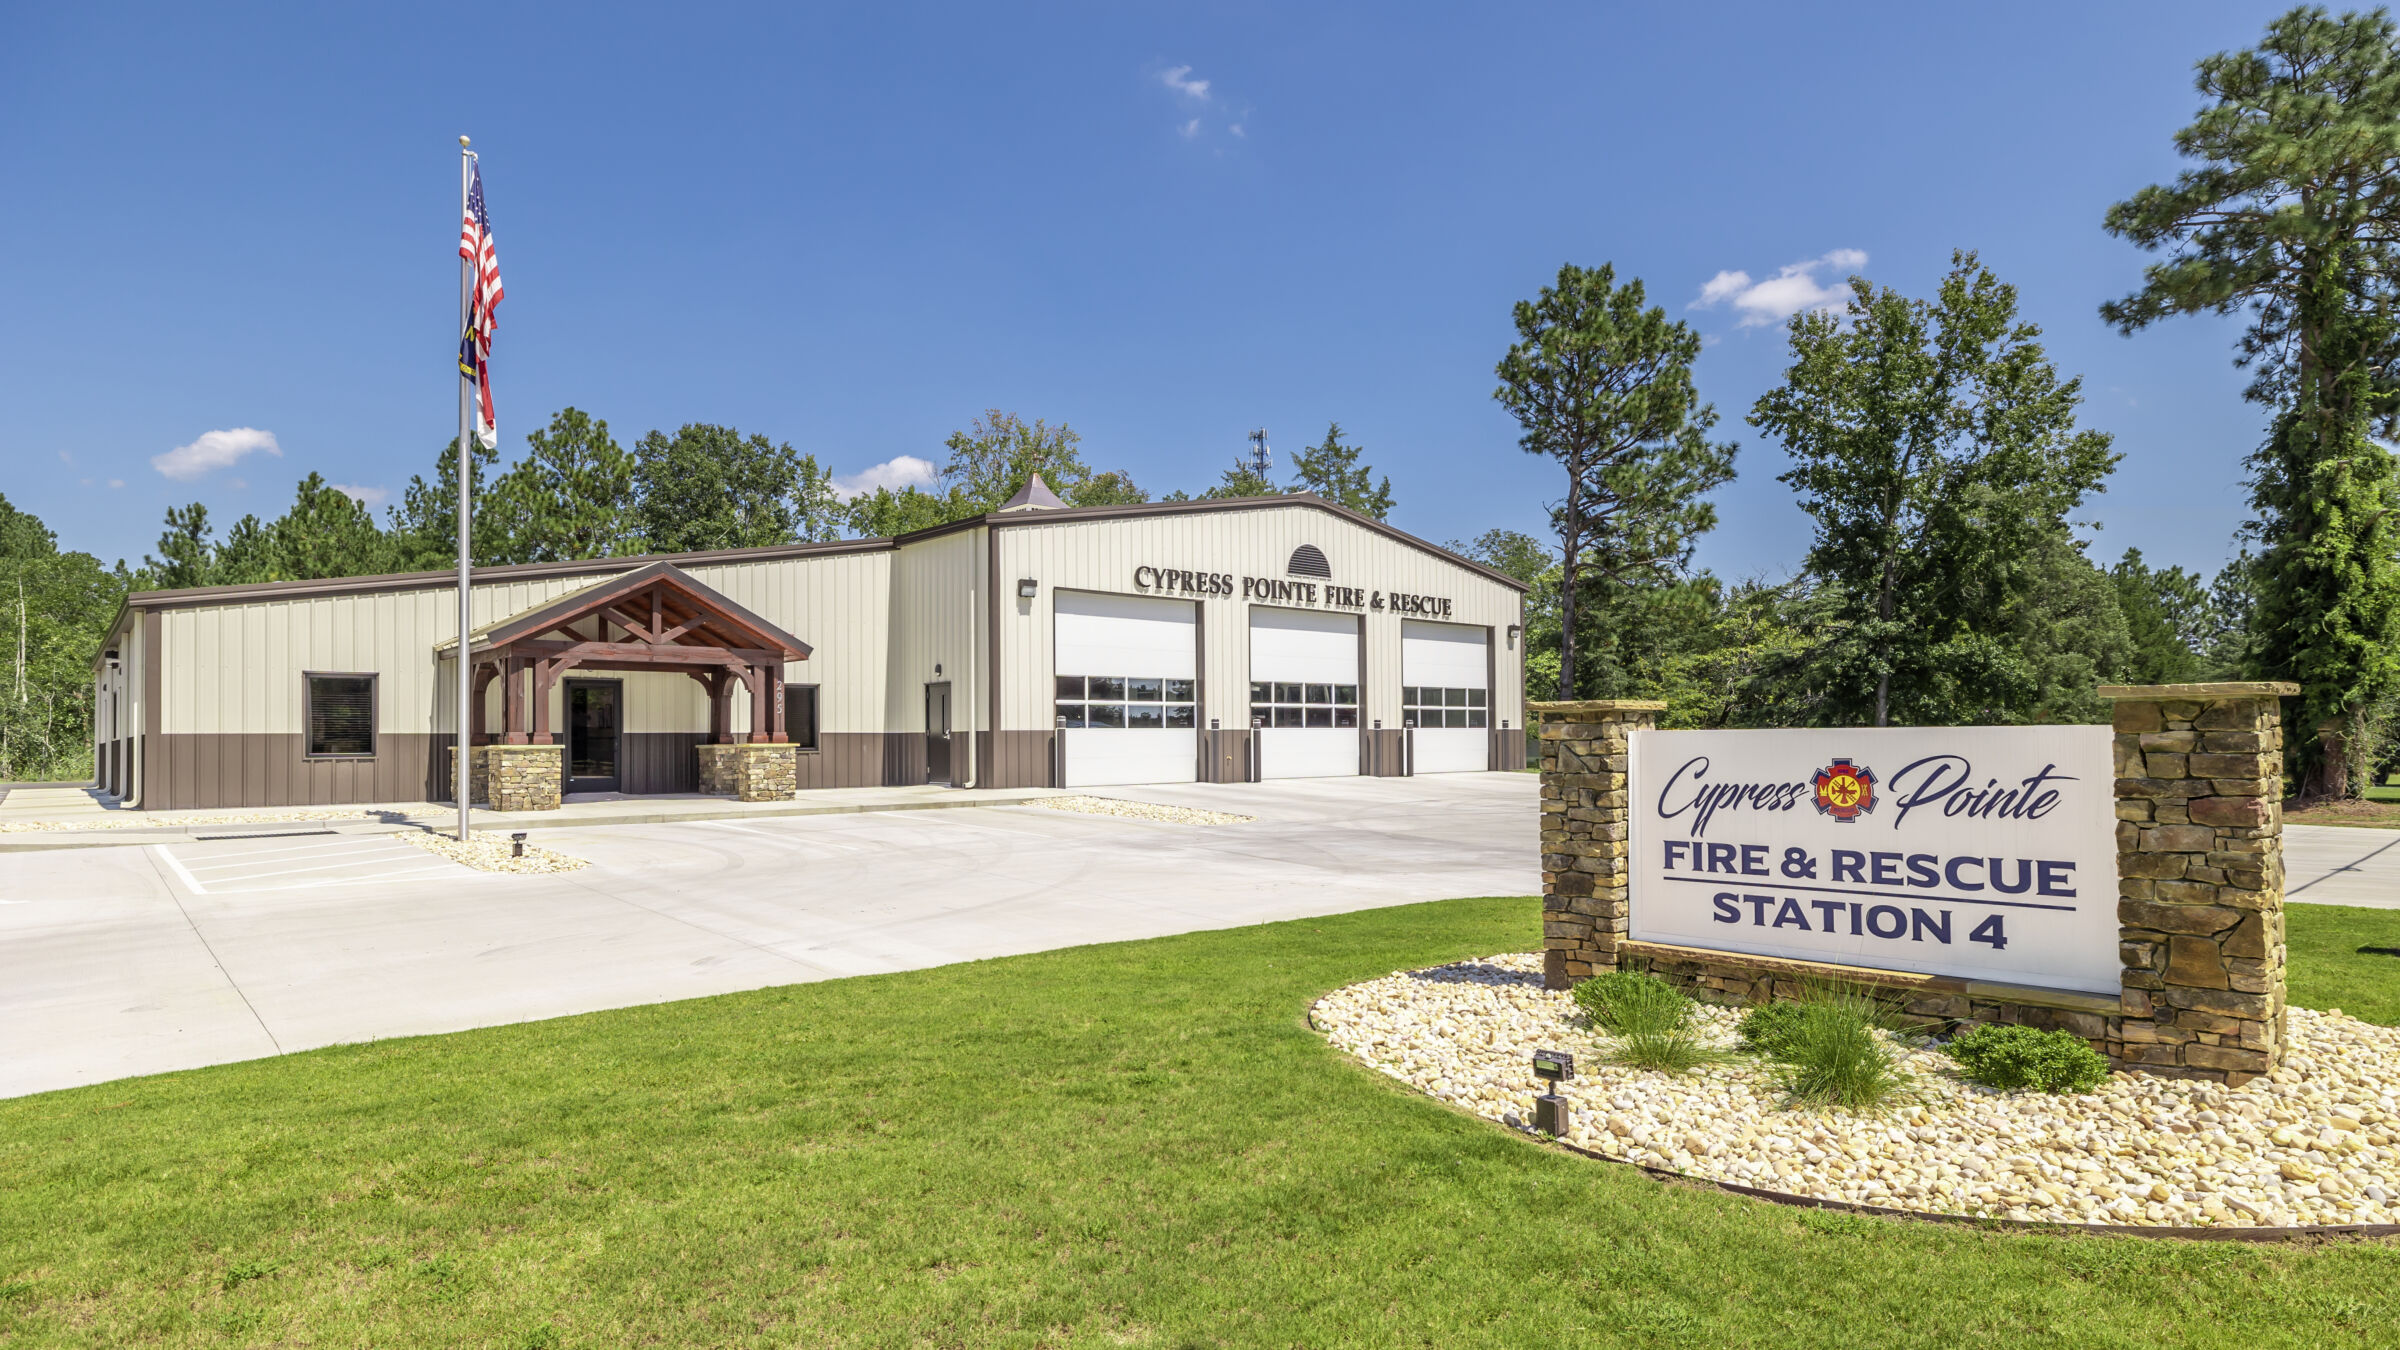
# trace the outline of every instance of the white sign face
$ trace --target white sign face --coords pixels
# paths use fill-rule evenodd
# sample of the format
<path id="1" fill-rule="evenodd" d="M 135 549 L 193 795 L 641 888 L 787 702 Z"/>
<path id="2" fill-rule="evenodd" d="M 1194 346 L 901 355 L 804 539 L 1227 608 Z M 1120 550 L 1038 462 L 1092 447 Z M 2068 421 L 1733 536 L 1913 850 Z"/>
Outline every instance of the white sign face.
<path id="1" fill-rule="evenodd" d="M 1630 936 L 1640 941 L 2105 994 L 2120 991 L 2112 733 L 2105 725 L 1837 730 L 1635 731 L 1631 739 L 1629 860 Z"/>

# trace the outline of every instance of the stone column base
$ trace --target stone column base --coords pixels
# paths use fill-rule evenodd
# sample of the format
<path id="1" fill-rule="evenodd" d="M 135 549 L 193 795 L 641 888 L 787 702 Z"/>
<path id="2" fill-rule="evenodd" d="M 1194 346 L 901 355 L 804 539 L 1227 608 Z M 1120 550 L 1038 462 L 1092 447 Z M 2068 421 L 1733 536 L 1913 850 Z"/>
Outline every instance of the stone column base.
<path id="1" fill-rule="evenodd" d="M 696 747 L 700 793 L 733 797 L 742 801 L 789 801 L 797 792 L 797 747 L 787 743 L 704 743 Z"/>
<path id="2" fill-rule="evenodd" d="M 1546 989 L 1560 989 L 1618 966 L 1617 952 L 1629 928 L 1627 856 L 1629 821 L 1627 786 L 1631 730 L 1652 728 L 1664 702 L 1633 700 L 1590 700 L 1526 704 L 1529 717 L 1538 718 L 1541 761 L 1541 840 Z"/>
<path id="3" fill-rule="evenodd" d="M 469 804 L 489 806 L 489 793 L 488 756 L 484 753 L 488 746 L 473 746 L 469 759 Z M 456 780 L 457 748 L 452 746 L 447 759 L 447 775 L 443 785 L 454 793 Z"/>
<path id="4" fill-rule="evenodd" d="M 489 744 L 469 748 L 470 803 L 498 811 L 556 811 L 562 804 L 563 746 Z M 455 775 L 455 747 L 450 760 Z"/>

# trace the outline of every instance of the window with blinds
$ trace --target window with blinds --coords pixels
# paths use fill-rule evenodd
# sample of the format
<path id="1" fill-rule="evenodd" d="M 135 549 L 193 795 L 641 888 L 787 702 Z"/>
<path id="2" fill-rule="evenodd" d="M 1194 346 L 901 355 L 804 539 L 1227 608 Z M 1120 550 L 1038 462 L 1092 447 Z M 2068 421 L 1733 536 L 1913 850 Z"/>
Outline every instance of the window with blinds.
<path id="1" fill-rule="evenodd" d="M 375 753 L 375 677 L 371 675 L 310 675 L 306 675 L 305 752 L 308 757 L 372 757 Z"/>

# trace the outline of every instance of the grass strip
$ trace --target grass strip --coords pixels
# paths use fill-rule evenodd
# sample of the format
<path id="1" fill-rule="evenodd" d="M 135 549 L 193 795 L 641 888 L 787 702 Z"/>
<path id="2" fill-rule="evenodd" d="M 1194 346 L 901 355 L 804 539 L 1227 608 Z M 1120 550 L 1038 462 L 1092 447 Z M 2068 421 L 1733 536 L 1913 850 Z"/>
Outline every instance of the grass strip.
<path id="1" fill-rule="evenodd" d="M 324 1051 L 0 1102 L 0 1346 L 36 1346 L 1115 1346 L 1955 1344 L 2082 1347 L 2383 1345 L 2400 1319 L 2400 1250 L 2358 1243 L 2309 1248 L 2027 1236 L 1782 1208 L 1590 1163 L 1449 1110 L 1331 1052 L 1303 1021 L 1313 996 L 1365 977 L 1539 943 L 1535 901 L 1481 898 L 1080 949 Z M 2382 966 L 2307 967 L 2324 910 L 2294 907 L 2294 963 L 2354 1011 L 2396 992 Z"/>

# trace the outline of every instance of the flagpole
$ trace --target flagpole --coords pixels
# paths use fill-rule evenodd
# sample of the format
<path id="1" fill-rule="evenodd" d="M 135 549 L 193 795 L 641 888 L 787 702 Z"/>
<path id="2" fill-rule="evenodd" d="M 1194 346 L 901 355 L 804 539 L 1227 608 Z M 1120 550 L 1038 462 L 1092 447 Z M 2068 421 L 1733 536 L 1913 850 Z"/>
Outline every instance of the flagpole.
<path id="1" fill-rule="evenodd" d="M 457 813 L 456 836 L 463 845 L 469 838 L 472 680 L 470 666 L 471 601 L 470 580 L 472 420 L 473 379 L 461 371 L 459 378 L 459 430 L 457 444 L 458 493 L 457 508 L 458 606 L 457 690 L 454 767 Z M 464 334 L 471 315 L 474 262 L 463 255 L 460 260 L 460 332 Z M 459 219 L 464 220 L 469 204 L 469 188 L 474 158 L 469 137 L 461 135 L 461 186 Z"/>

